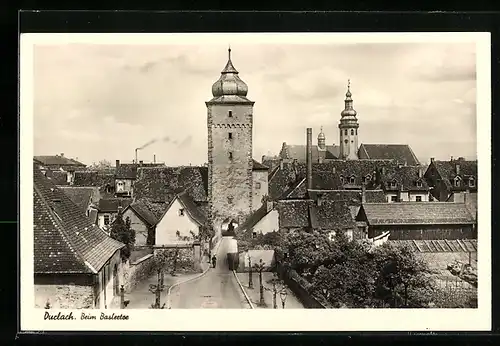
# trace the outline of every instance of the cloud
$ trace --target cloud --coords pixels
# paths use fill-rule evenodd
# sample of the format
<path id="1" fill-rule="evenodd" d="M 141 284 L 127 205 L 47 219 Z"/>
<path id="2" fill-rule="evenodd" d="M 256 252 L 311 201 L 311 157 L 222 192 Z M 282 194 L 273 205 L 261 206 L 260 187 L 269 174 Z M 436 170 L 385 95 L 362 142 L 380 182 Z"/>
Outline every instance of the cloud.
<path id="1" fill-rule="evenodd" d="M 191 135 L 189 135 L 183 139 L 178 145 L 179 148 L 183 148 L 188 147 L 191 145 L 193 138 Z"/>

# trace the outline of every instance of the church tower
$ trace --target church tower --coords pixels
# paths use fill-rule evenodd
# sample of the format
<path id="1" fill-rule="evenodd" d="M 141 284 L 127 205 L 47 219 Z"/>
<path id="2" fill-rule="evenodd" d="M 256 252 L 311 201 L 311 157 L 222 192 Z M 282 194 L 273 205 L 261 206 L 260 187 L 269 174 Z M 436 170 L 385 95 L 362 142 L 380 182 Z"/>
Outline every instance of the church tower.
<path id="1" fill-rule="evenodd" d="M 228 48 L 228 61 L 219 78 L 212 87 L 213 98 L 206 103 L 207 109 L 208 141 L 208 183 L 209 219 L 216 232 L 220 231 L 223 224 L 232 221 L 241 222 L 252 212 L 252 169 L 253 165 L 252 150 L 253 109 L 254 103 L 247 98 L 248 87 L 241 79 L 231 60 L 231 49 Z"/>
<path id="2" fill-rule="evenodd" d="M 340 143 L 339 141 L 340 149 L 340 159 L 354 160 L 358 158 L 358 131 L 359 125 L 356 117 L 357 113 L 353 108 L 353 101 L 351 97 L 352 95 L 350 91 L 350 79 L 348 82 L 348 88 L 345 100 L 345 109 L 341 113 L 341 119 L 339 125 Z"/>

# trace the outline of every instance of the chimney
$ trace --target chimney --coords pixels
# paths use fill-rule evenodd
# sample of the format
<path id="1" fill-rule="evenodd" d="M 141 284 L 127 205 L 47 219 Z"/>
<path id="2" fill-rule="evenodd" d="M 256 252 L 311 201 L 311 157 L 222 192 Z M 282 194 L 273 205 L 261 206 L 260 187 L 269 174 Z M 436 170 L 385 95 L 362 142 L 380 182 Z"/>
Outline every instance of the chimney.
<path id="1" fill-rule="evenodd" d="M 266 203 L 267 212 L 270 212 L 272 209 L 273 211 L 274 205 L 272 200 L 268 200 Z"/>
<path id="2" fill-rule="evenodd" d="M 433 163 L 435 159 L 436 158 L 431 157 L 430 160 L 431 163 Z"/>
<path id="3" fill-rule="evenodd" d="M 333 167 L 332 169 L 332 173 L 335 174 L 336 172 L 336 167 Z"/>
<path id="4" fill-rule="evenodd" d="M 143 160 L 140 160 L 139 162 L 139 166 L 142 167 L 143 165 Z"/>
<path id="5" fill-rule="evenodd" d="M 456 175 L 460 175 L 460 166 L 461 165 L 457 164 L 455 166 Z"/>
<path id="6" fill-rule="evenodd" d="M 423 168 L 421 167 L 419 167 L 418 172 L 418 177 L 421 178 L 423 177 Z"/>
<path id="7" fill-rule="evenodd" d="M 453 156 L 451 156 L 450 161 L 453 161 Z"/>
<path id="8" fill-rule="evenodd" d="M 117 169 L 120 165 L 120 160 L 116 160 L 115 166 L 116 166 Z"/>
<path id="9" fill-rule="evenodd" d="M 118 214 L 122 214 L 123 207 L 120 205 L 118 207 Z"/>
<path id="10" fill-rule="evenodd" d="M 64 157 L 64 153 L 61 153 L 60 156 L 63 157 Z"/>
<path id="11" fill-rule="evenodd" d="M 280 168 L 282 171 L 283 167 L 283 162 L 284 164 L 283 160 L 284 161 L 281 157 L 279 161 L 280 163 Z"/>
<path id="12" fill-rule="evenodd" d="M 154 153 L 153 162 L 154 163 L 156 163 L 156 156 Z"/>
<path id="13" fill-rule="evenodd" d="M 361 194 L 362 200 L 362 204 L 366 203 L 366 190 L 365 185 L 362 185 L 362 190 Z"/>
<path id="14" fill-rule="evenodd" d="M 306 148 L 307 148 L 306 153 L 306 157 L 307 169 L 306 167 L 307 173 L 307 187 L 308 189 L 312 189 L 312 128 L 307 128 L 307 141 Z"/>

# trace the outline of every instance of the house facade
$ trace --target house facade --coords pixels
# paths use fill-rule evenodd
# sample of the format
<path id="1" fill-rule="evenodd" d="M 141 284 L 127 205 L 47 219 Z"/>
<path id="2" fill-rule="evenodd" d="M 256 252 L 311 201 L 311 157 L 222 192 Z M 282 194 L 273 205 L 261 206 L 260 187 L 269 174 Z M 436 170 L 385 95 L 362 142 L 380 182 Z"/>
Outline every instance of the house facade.
<path id="1" fill-rule="evenodd" d="M 383 167 L 381 170 L 381 184 L 386 196 L 387 202 L 391 203 L 396 202 L 428 202 L 430 198 L 430 189 L 424 177 L 425 168 L 421 166 L 409 166 L 397 165 L 392 167 Z"/>
<path id="2" fill-rule="evenodd" d="M 98 215 L 97 216 L 98 222 L 98 226 L 105 230 L 108 230 L 110 226 L 117 216 L 120 209 L 123 211 L 126 207 L 132 203 L 132 199 L 124 198 L 109 198 L 107 199 L 100 199 L 97 206 Z"/>
<path id="3" fill-rule="evenodd" d="M 253 237 L 261 234 L 265 234 L 271 232 L 275 232 L 279 231 L 279 217 L 278 212 L 275 207 L 275 203 L 271 201 L 266 201 L 262 206 L 249 216 L 245 222 L 235 231 L 238 233 L 251 233 Z"/>
<path id="4" fill-rule="evenodd" d="M 35 163 L 33 168 L 34 182 L 34 277 L 35 308 L 70 309 L 90 308 L 104 309 L 112 307 L 113 297 L 118 296 L 120 284 L 120 275 L 122 268 L 120 252 L 124 245 L 108 236 L 88 219 L 84 212 L 75 205 L 64 192 L 43 175 L 39 165 Z"/>
<path id="5" fill-rule="evenodd" d="M 148 204 L 141 200 L 132 203 L 123 210 L 123 219 L 129 218 L 131 223 L 131 227 L 135 232 L 135 246 L 142 246 L 153 245 L 154 241 L 155 228 L 158 220 L 154 213 L 149 208 Z"/>

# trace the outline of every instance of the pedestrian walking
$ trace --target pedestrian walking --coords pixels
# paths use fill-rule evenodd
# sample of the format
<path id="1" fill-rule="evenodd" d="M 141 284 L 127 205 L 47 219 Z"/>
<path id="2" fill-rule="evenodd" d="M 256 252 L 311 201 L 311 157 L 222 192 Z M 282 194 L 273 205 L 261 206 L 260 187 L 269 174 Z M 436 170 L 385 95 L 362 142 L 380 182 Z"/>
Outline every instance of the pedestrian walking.
<path id="1" fill-rule="evenodd" d="M 214 269 L 216 266 L 216 262 L 217 260 L 215 254 L 212 258 L 212 263 Z"/>

